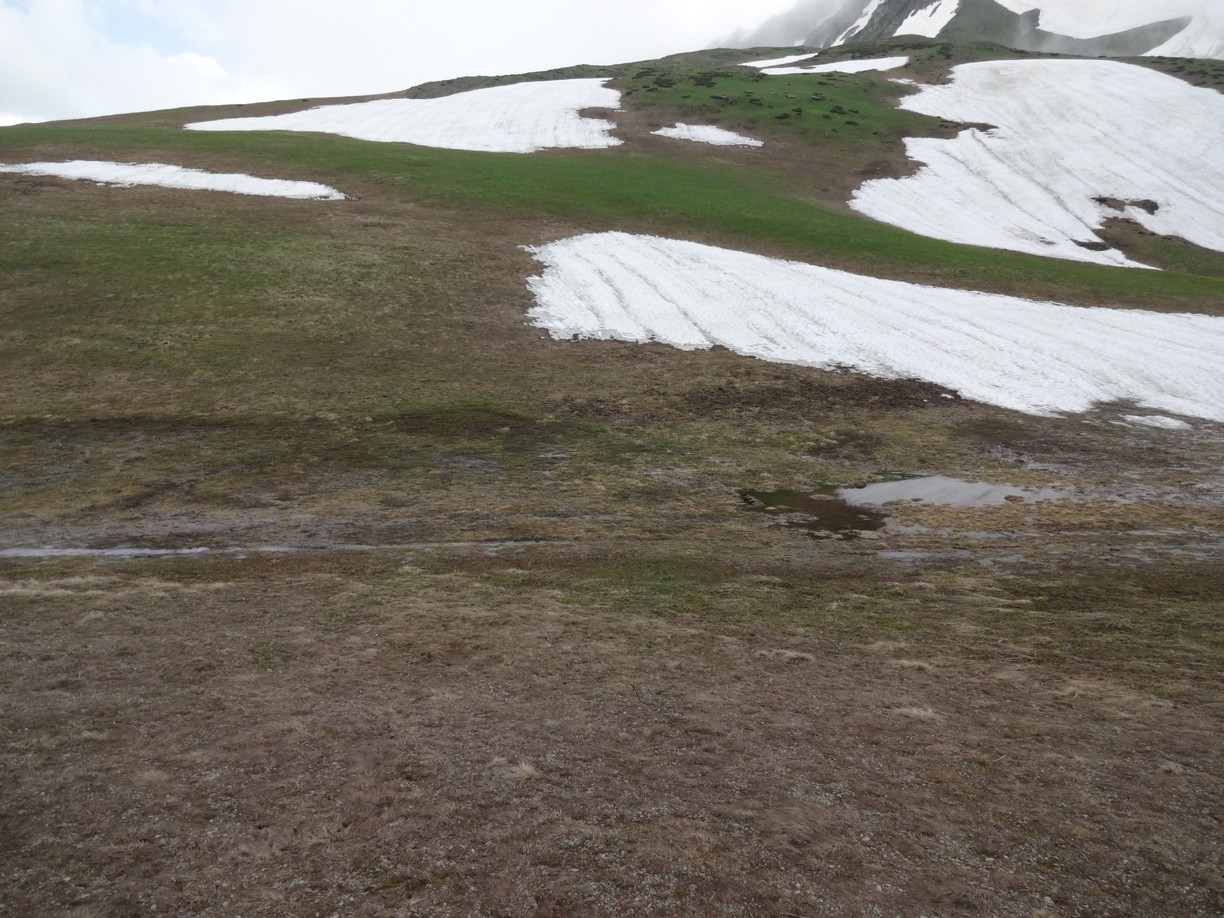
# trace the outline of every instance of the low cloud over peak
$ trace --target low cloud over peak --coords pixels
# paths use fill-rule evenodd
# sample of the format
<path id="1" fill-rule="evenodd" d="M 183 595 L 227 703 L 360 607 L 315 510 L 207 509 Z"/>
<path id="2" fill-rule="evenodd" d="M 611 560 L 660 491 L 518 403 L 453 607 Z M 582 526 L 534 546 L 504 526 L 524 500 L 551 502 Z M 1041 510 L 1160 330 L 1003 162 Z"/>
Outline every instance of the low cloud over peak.
<path id="1" fill-rule="evenodd" d="M 617 63 L 716 45 L 721 35 L 753 26 L 790 5 L 788 0 L 761 0 L 747 12 L 741 0 L 626 0 L 613 6 L 579 5 L 566 0 L 526 0 L 513 4 L 483 0 L 449 4 L 392 4 L 377 0 L 351 0 L 343 5 L 325 0 L 35 0 L 0 0 L 0 114 L 9 121 L 57 119 L 160 108 L 312 96 L 336 96 L 391 92 L 430 80 L 484 73 L 518 73 L 582 63 Z"/>

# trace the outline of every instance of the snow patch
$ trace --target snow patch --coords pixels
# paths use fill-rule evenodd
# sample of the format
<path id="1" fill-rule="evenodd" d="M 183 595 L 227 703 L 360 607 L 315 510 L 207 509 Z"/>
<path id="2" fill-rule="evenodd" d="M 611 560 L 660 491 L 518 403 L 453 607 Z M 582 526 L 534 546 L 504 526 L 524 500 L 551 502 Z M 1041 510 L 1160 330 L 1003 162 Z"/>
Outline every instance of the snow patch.
<path id="1" fill-rule="evenodd" d="M 1124 213 L 1155 233 L 1178 236 L 1203 247 L 1224 251 L 1224 104 L 1224 96 L 1139 66 L 1110 61 L 1080 60 L 988 61 L 957 66 L 949 84 L 927 86 L 900 102 L 900 107 L 953 121 L 995 124 L 995 130 L 966 130 L 953 140 L 907 138 L 907 154 L 923 166 L 913 177 L 869 181 L 855 192 L 850 205 L 863 214 L 933 238 L 1108 265 L 1144 267 L 1104 244 L 1096 234 L 1106 218 L 1122 215 L 1097 199 L 1155 202 L 1155 212 L 1129 206 Z"/>
<path id="2" fill-rule="evenodd" d="M 653 134 L 666 137 L 722 146 L 739 146 L 762 147 L 764 142 L 714 126 L 690 125 L 678 122 L 675 126 L 654 131 Z"/>
<path id="3" fill-rule="evenodd" d="M 936 37 L 948 26 L 959 10 L 961 0 L 935 0 L 930 6 L 916 11 L 909 16 L 893 34 L 897 36 L 906 35 L 930 37 Z"/>
<path id="4" fill-rule="evenodd" d="M 188 190 L 209 190 L 248 195 L 314 200 L 344 200 L 344 194 L 328 186 L 310 182 L 256 178 L 247 174 L 216 173 L 160 163 L 141 164 L 100 161 L 67 161 L 18 164 L 0 164 L 0 173 L 11 173 L 48 176 L 77 180 L 84 180 L 127 187 L 138 185 L 149 185 Z"/>
<path id="5" fill-rule="evenodd" d="M 407 143 L 432 147 L 487 152 L 529 153 L 545 149 L 603 149 L 623 143 L 609 133 L 616 126 L 610 121 L 582 117 L 579 112 L 590 108 L 620 110 L 621 93 L 606 86 L 608 79 L 575 79 L 569 80 L 519 83 L 474 90 L 434 99 L 394 99 L 321 107 L 285 115 L 217 120 L 185 125 L 188 130 L 229 131 L 296 131 L 330 133 L 370 141 Z"/>
<path id="6" fill-rule="evenodd" d="M 661 342 L 686 350 L 723 346 L 740 354 L 777 362 L 827 368 L 847 366 L 883 378 L 921 378 L 955 390 L 965 397 L 1014 410 L 1041 415 L 1085 411 L 1097 403 L 1126 399 L 1157 411 L 1224 422 L 1224 319 L 1210 316 L 1160 314 L 1134 310 L 1085 308 L 885 280 L 693 243 L 617 232 L 574 237 L 529 250 L 545 269 L 528 282 L 537 304 L 528 314 L 530 321 L 559 339 L 580 337 L 638 342 Z"/>
<path id="7" fill-rule="evenodd" d="M 851 74 L 872 71 L 887 71 L 905 66 L 909 61 L 908 55 L 884 58 L 863 60 L 847 60 L 808 67 L 777 67 L 762 71 L 769 75 L 778 75 L 817 74 L 835 72 Z"/>
<path id="8" fill-rule="evenodd" d="M 884 2 L 884 0 L 872 0 L 863 11 L 858 20 L 853 24 L 832 43 L 834 46 L 842 44 L 851 39 L 864 28 L 868 25 L 875 13 Z"/>
<path id="9" fill-rule="evenodd" d="M 1190 429 L 1191 425 L 1184 420 L 1158 415 L 1128 415 L 1123 418 L 1129 424 L 1169 430 L 1183 430 Z"/>

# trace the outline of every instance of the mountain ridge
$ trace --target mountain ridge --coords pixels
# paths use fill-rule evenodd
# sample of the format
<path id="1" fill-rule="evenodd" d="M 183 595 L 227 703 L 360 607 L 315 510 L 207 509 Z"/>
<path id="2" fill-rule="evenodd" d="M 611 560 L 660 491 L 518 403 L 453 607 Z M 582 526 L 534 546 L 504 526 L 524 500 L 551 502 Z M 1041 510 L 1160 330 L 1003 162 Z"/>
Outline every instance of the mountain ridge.
<path id="1" fill-rule="evenodd" d="M 806 0 L 787 12 L 774 17 L 752 32 L 732 39 L 734 44 L 745 47 L 760 44 L 796 44 L 824 48 L 914 34 L 963 41 L 991 41 L 1021 50 L 1089 56 L 1127 57 L 1158 53 L 1224 59 L 1224 19 L 1218 22 L 1199 13 L 1170 16 L 1153 7 L 1147 20 L 1136 22 L 1136 14 L 1117 18 L 1118 28 L 1111 27 L 1108 15 L 1094 21 L 1091 28 L 1068 29 L 1066 35 L 1045 24 L 1047 3 L 1010 0 L 844 0 L 831 7 L 829 0 Z M 1092 33 L 1079 36 L 1071 31 Z"/>

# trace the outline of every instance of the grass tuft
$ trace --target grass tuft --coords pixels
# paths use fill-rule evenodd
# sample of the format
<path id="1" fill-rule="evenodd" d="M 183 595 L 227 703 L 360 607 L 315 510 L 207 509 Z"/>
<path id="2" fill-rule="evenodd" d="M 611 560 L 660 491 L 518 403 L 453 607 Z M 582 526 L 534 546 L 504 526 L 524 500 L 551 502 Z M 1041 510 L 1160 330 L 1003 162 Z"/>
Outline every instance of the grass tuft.
<path id="1" fill-rule="evenodd" d="M 509 779 L 521 783 L 525 783 L 537 780 L 542 776 L 542 772 L 534 765 L 525 761 L 521 761 L 512 765 L 506 765 L 503 770 L 504 776 Z"/>
<path id="2" fill-rule="evenodd" d="M 943 720 L 943 716 L 930 707 L 922 706 L 907 706 L 893 709 L 892 713 L 898 716 L 911 720 L 928 723 L 934 723 Z"/>

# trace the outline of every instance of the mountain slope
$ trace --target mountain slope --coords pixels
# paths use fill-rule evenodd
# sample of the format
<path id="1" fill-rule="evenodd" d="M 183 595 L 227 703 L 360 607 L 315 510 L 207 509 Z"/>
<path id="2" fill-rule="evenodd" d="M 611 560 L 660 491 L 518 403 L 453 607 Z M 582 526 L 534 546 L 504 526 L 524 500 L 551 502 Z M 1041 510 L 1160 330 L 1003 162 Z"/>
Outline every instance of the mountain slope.
<path id="1" fill-rule="evenodd" d="M 384 99 L 307 100 L 150 113 L 0 129 L 0 270 L 0 722 L 0 911 L 13 914 L 478 915 L 597 916 L 1215 914 L 1217 773 L 1222 769 L 1219 614 L 1224 605 L 1224 437 L 1212 411 L 1223 401 L 1224 254 L 1161 232 L 1140 200 L 1100 202 L 1102 242 L 1158 271 L 1093 264 L 934 239 L 865 217 L 848 203 L 866 182 L 915 178 L 906 143 L 1005 135 L 1011 124 L 961 124 L 901 103 L 958 83 L 963 68 L 1052 63 L 994 45 L 896 38 L 824 52 L 814 72 L 789 48 L 707 51 L 656 61 L 430 84 Z M 1197 81 L 1224 86 L 1224 66 L 1151 58 L 1142 70 L 1180 74 L 1169 108 Z M 311 199 L 243 194 L 253 179 L 312 183 Z M 890 72 L 836 72 L 893 56 L 906 62 Z"/>

